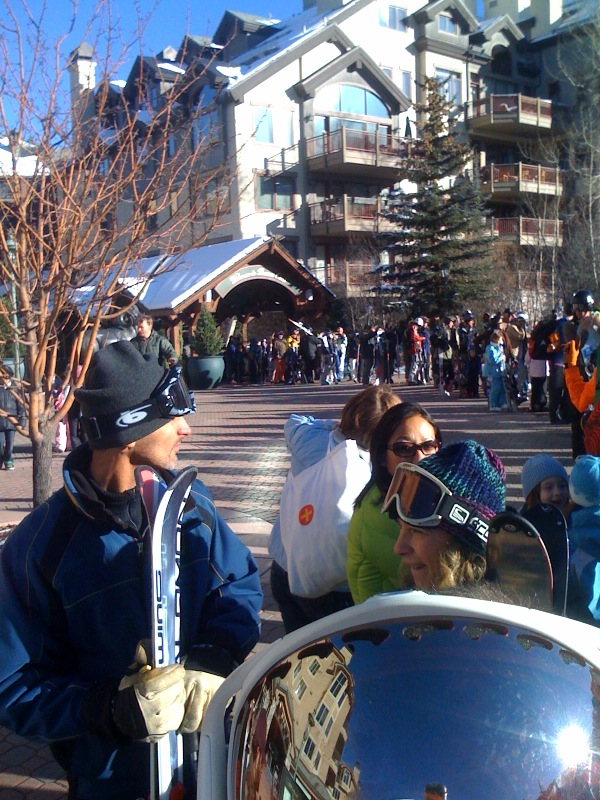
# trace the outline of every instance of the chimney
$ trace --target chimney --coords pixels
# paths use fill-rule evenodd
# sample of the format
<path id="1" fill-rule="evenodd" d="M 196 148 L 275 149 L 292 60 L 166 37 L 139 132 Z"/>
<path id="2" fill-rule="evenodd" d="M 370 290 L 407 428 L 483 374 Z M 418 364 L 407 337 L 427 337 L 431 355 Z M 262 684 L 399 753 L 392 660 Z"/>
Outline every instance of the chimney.
<path id="1" fill-rule="evenodd" d="M 74 106 L 82 95 L 89 90 L 93 90 L 96 85 L 96 69 L 97 65 L 93 58 L 93 51 L 90 45 L 84 43 L 71 53 L 68 69 L 70 78 L 70 87 L 71 105 Z"/>

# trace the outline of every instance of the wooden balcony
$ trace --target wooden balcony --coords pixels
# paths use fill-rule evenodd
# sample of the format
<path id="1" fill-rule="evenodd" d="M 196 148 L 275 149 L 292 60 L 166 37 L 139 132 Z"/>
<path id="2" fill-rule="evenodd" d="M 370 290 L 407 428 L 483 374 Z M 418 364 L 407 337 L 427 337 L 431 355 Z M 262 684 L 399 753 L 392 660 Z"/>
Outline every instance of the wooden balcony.
<path id="1" fill-rule="evenodd" d="M 359 198 L 345 195 L 338 199 L 327 199 L 317 203 L 309 205 L 310 231 L 312 237 L 344 237 L 352 233 L 356 234 L 373 235 L 379 232 L 393 230 L 394 224 L 389 222 L 379 215 L 384 205 L 380 198 Z"/>
<path id="2" fill-rule="evenodd" d="M 373 132 L 342 128 L 342 129 L 306 140 L 308 170 L 314 173 L 323 172 L 349 176 L 369 176 L 389 180 L 397 179 L 406 160 L 416 153 L 419 144 L 416 140 Z"/>
<path id="3" fill-rule="evenodd" d="M 482 170 L 481 175 L 481 185 L 483 193 L 494 202 L 513 202 L 518 199 L 521 194 L 533 194 L 560 197 L 563 191 L 562 176 L 559 169 L 520 163 L 514 164 L 492 164 Z"/>
<path id="4" fill-rule="evenodd" d="M 509 95 L 491 95 L 469 104 L 468 115 L 470 130 L 474 134 L 485 138 L 508 141 L 517 141 L 522 138 L 535 136 L 552 127 L 552 101 L 518 94 Z"/>
<path id="5" fill-rule="evenodd" d="M 535 218 L 515 217 L 511 218 L 491 218 L 492 235 L 500 240 L 521 245 L 531 245 L 541 247 L 562 246 L 563 236 L 563 221 L 547 220 Z"/>

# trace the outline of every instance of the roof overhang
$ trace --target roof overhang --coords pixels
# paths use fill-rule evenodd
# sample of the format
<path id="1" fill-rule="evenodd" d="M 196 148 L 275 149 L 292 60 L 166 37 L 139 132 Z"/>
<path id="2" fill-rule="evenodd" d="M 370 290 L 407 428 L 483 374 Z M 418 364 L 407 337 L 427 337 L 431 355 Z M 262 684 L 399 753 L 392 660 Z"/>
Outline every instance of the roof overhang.
<path id="1" fill-rule="evenodd" d="M 406 111 L 411 107 L 411 101 L 402 93 L 398 87 L 381 69 L 361 47 L 353 47 L 324 66 L 305 79 L 297 83 L 288 91 L 288 95 L 294 94 L 297 99 L 304 100 L 314 97 L 319 88 L 341 72 L 346 70 L 359 72 L 364 76 L 369 85 L 376 89 L 381 99 L 388 103 L 396 113 Z"/>

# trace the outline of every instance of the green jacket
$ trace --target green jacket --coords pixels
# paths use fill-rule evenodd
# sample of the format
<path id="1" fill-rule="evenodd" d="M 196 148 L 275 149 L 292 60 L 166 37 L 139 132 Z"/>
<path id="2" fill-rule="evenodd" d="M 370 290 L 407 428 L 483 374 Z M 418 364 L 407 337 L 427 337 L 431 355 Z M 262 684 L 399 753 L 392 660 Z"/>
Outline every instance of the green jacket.
<path id="1" fill-rule="evenodd" d="M 148 338 L 144 340 L 137 335 L 131 340 L 131 344 L 135 346 L 142 354 L 154 354 L 161 365 L 165 366 L 167 362 L 171 359 L 178 361 L 178 356 L 173 346 L 167 338 L 153 330 Z"/>
<path id="2" fill-rule="evenodd" d="M 380 491 L 375 484 L 364 498 L 359 508 L 354 511 L 348 530 L 347 549 L 347 575 L 353 599 L 356 604 L 363 602 L 375 594 L 398 590 L 398 573 L 402 558 L 394 554 L 393 547 L 398 537 L 399 531 L 398 523 L 392 520 L 387 513 L 381 514 Z"/>

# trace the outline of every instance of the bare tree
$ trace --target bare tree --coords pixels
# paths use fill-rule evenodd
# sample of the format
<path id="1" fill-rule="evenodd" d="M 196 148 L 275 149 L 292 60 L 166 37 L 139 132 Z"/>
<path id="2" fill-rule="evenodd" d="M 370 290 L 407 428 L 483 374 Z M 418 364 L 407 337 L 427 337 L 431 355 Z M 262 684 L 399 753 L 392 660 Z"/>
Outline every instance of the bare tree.
<path id="1" fill-rule="evenodd" d="M 4 0 L 5 10 L 0 22 L 0 132 L 8 158 L 0 167 L 0 286 L 5 296 L 0 316 L 25 364 L 25 378 L 15 389 L 27 411 L 28 429 L 18 429 L 30 438 L 33 449 L 33 500 L 36 505 L 49 497 L 53 435 L 58 421 L 65 417 L 74 397 L 72 390 L 60 410 L 55 407 L 53 392 L 59 358 L 67 364 L 59 382 L 74 389 L 82 384 L 101 323 L 124 312 L 123 282 L 143 290 L 145 279 L 136 266 L 142 257 L 157 254 L 171 255 L 184 247 L 200 245 L 230 207 L 227 191 L 230 181 L 220 159 L 209 159 L 215 136 L 209 109 L 201 107 L 199 87 L 206 82 L 207 62 L 201 59 L 189 63 L 172 49 L 150 59 L 142 57 L 143 23 L 126 41 L 113 20 L 110 0 L 100 0 L 77 48 L 71 47 L 75 16 L 65 26 L 65 34 L 54 41 L 45 36 L 44 9 L 36 19 L 19 0 Z M 114 81 L 117 71 L 134 62 L 126 82 Z"/>

